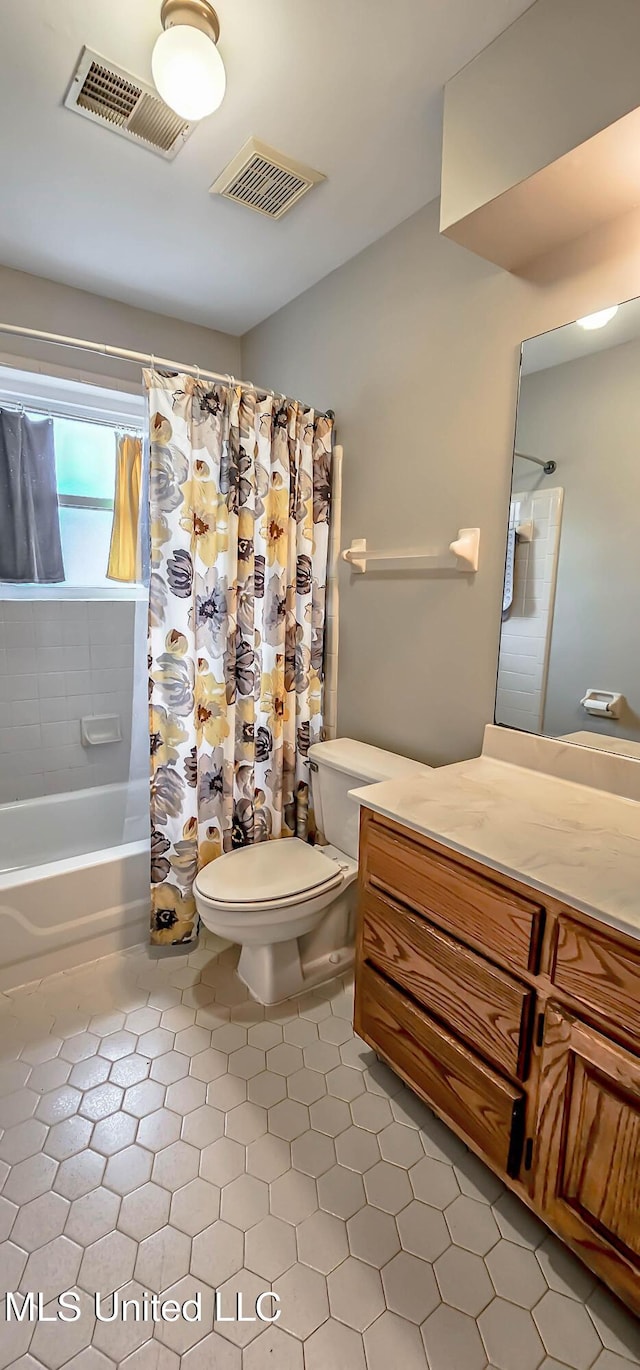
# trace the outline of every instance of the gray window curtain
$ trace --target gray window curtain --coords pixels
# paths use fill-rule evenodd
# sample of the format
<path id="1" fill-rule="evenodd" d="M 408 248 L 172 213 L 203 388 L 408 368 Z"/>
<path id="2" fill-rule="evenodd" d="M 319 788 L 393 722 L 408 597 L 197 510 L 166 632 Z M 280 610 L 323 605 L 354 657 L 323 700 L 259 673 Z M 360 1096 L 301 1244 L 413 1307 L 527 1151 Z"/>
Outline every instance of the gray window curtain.
<path id="1" fill-rule="evenodd" d="M 23 413 L 0 409 L 0 580 L 13 583 L 57 583 L 65 580 L 60 531 L 56 478 L 53 421 L 49 418 L 38 420 L 29 418 Z"/>

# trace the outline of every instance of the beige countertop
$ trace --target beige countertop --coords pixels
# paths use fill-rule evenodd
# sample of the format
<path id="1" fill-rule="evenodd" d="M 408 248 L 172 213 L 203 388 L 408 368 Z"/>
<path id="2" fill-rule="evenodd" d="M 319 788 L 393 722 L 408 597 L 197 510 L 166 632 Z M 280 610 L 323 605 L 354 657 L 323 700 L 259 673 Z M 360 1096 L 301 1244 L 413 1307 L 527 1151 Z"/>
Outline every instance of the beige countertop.
<path id="1" fill-rule="evenodd" d="M 358 802 L 504 874 L 518 879 L 640 939 L 640 802 L 487 756 L 464 762 L 350 791 Z"/>
<path id="2" fill-rule="evenodd" d="M 640 759 L 640 742 L 634 741 L 627 738 L 619 738 L 606 734 L 597 734 L 587 730 L 580 730 L 562 736 L 560 740 L 573 743 L 587 747 L 592 750 L 606 751 L 612 754 L 633 758 Z"/>

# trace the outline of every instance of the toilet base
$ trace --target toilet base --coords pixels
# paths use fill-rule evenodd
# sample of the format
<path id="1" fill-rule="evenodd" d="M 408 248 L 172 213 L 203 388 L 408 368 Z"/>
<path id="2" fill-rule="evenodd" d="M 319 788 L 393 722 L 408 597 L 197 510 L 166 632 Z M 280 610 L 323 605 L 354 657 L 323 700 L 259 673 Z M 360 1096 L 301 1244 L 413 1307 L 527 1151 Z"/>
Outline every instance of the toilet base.
<path id="1" fill-rule="evenodd" d="M 253 997 L 264 1005 L 273 1005 L 294 997 L 309 989 L 332 980 L 350 968 L 354 961 L 355 901 L 357 867 L 353 862 L 353 868 L 346 877 L 342 889 L 320 913 L 315 925 L 297 937 L 265 944 L 243 943 L 236 972 Z"/>
<path id="2" fill-rule="evenodd" d="M 332 980 L 342 974 L 352 966 L 354 959 L 354 946 L 346 946 L 336 951 L 329 952 L 303 965 L 300 958 L 300 947 L 298 939 L 263 946 L 243 945 L 237 967 L 237 974 L 255 1000 L 266 1006 L 273 1005 L 297 996 L 309 989 Z"/>

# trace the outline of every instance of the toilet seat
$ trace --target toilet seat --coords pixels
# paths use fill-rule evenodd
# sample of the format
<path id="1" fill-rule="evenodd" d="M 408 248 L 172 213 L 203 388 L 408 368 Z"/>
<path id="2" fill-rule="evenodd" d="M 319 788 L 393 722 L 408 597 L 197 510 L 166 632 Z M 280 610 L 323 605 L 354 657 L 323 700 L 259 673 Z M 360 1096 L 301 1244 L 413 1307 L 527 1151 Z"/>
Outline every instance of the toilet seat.
<path id="1" fill-rule="evenodd" d="M 196 877 L 195 891 L 204 903 L 213 908 L 238 909 L 244 913 L 259 912 L 269 908 L 278 909 L 303 903 L 335 888 L 344 881 L 343 869 L 323 852 L 296 837 L 267 841 L 226 853 L 202 869 Z"/>

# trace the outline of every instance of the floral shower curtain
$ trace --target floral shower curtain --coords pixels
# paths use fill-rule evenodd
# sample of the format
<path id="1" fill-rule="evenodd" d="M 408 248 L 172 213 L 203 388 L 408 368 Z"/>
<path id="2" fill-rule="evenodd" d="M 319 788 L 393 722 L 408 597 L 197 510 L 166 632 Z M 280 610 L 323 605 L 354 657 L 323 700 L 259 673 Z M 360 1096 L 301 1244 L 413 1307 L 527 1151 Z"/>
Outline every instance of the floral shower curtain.
<path id="1" fill-rule="evenodd" d="M 211 385 L 187 376 L 146 371 L 150 413 L 150 487 L 151 561 L 149 650 L 152 852 L 152 943 L 190 942 L 197 928 L 192 885 L 198 870 L 224 851 L 269 838 L 310 835 L 308 748 L 321 737 L 324 622 L 329 523 L 333 420 L 296 403 L 237 386 Z"/>

